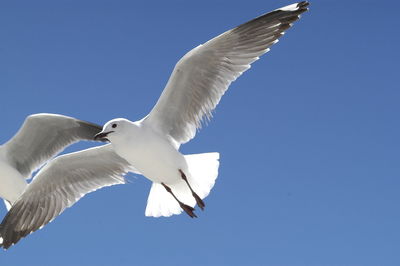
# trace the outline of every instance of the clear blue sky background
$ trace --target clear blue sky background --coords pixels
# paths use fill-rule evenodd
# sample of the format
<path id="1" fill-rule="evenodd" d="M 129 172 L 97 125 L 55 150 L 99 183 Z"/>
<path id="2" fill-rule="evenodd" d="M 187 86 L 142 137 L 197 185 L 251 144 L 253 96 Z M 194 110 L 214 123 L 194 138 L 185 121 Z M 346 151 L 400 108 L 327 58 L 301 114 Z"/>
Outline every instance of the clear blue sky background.
<path id="1" fill-rule="evenodd" d="M 268 54 L 255 63 L 252 68 L 236 81 L 222 99 L 210 124 L 201 131 L 194 140 L 181 148 L 184 153 L 220 151 L 221 155 L 219 178 L 198 219 L 191 219 L 186 215 L 155 219 L 145 217 L 144 213 L 150 182 L 142 177 L 129 176 L 131 184 L 107 188 L 88 195 L 46 227 L 29 236 L 6 252 L 0 252 L 0 265 L 211 265 L 338 266 L 400 265 L 400 194 L 400 164 L 399 87 L 398 83 L 399 39 L 398 1 L 318 1 L 311 2 L 310 9 Z M 135 121 L 146 115 L 158 98 L 177 60 L 192 48 L 229 29 L 266 12 L 293 2 L 285 0 L 263 1 L 51 1 L 0 1 L 0 8 L 0 142 L 4 142 L 14 135 L 27 115 L 40 112 L 60 113 L 103 124 L 114 117 L 125 117 Z M 79 150 L 96 144 L 86 143 L 70 147 L 67 151 Z M 5 208 L 1 205 L 0 215 L 5 215 Z"/>

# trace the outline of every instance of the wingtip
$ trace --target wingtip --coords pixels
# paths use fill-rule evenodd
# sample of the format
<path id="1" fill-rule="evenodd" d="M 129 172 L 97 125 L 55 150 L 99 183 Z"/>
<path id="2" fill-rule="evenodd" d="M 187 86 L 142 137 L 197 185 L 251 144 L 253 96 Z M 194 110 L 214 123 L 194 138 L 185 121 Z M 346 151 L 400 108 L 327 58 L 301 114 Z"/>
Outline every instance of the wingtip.
<path id="1" fill-rule="evenodd" d="M 307 7 L 310 3 L 307 1 L 302 1 L 300 2 L 296 5 L 300 8 Z"/>
<path id="2" fill-rule="evenodd" d="M 282 12 L 286 14 L 295 15 L 296 18 L 293 20 L 295 20 L 299 19 L 301 14 L 308 11 L 309 2 L 307 1 L 304 1 L 300 2 L 288 5 L 277 9 L 267 14 L 271 14 L 278 13 Z"/>
<path id="3" fill-rule="evenodd" d="M 301 1 L 303 2 L 299 2 L 297 5 L 299 11 L 301 11 L 301 13 L 308 11 L 309 10 L 308 6 L 311 4 L 307 1 Z"/>
<path id="4" fill-rule="evenodd" d="M 95 123 L 90 122 L 82 120 L 77 120 L 77 122 L 81 128 L 85 131 L 85 136 L 82 138 L 86 140 L 94 141 L 94 137 L 97 133 L 101 132 L 103 128 L 102 126 Z M 104 140 L 100 140 L 100 142 L 105 142 Z"/>
<path id="5" fill-rule="evenodd" d="M 308 7 L 309 3 L 308 1 L 304 1 L 300 2 L 292 4 L 282 7 L 278 9 L 277 10 L 289 12 L 299 11 L 304 11 L 308 10 L 307 5 Z"/>
<path id="6" fill-rule="evenodd" d="M 98 129 L 99 131 L 97 132 L 100 132 L 101 131 L 103 127 L 102 126 L 95 123 L 94 123 L 87 121 L 82 120 L 78 120 L 78 123 L 82 126 L 86 127 L 90 127 L 97 131 Z"/>

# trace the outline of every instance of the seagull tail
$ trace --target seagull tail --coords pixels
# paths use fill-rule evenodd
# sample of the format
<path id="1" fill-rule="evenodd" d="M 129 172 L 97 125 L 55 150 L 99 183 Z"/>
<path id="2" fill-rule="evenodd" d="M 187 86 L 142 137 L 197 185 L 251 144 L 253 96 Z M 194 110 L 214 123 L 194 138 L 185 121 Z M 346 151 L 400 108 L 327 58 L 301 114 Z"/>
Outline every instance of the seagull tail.
<path id="1" fill-rule="evenodd" d="M 207 197 L 214 185 L 218 175 L 219 161 L 219 153 L 214 152 L 212 153 L 208 153 L 185 155 L 189 173 L 185 173 L 189 183 L 193 189 L 201 199 Z M 155 217 L 165 216 L 167 217 L 176 214 L 180 214 L 182 210 L 177 201 L 165 189 L 162 184 L 157 183 L 153 183 L 148 199 L 145 215 Z M 192 207 L 196 206 L 196 202 L 186 184 L 183 180 L 175 184 L 168 184 L 168 185 L 179 200 Z"/>
<path id="2" fill-rule="evenodd" d="M 188 178 L 189 183 L 201 199 L 203 199 L 208 196 L 215 183 L 215 181 L 218 175 L 219 161 L 219 152 L 213 152 L 211 153 L 207 153 L 187 155 L 185 157 L 190 172 Z"/>

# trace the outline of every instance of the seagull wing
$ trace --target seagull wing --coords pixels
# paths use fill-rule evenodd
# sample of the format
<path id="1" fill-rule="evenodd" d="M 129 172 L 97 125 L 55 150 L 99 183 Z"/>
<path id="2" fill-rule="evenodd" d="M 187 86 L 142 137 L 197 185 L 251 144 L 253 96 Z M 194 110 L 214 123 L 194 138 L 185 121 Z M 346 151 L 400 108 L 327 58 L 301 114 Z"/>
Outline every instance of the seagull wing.
<path id="1" fill-rule="evenodd" d="M 69 117 L 55 114 L 36 114 L 28 116 L 16 135 L 4 145 L 6 156 L 9 162 L 26 178 L 30 178 L 32 172 L 38 169 L 47 161 L 63 150 L 67 146 L 80 140 L 93 140 L 94 135 L 102 130 L 101 126 Z"/>
<path id="2" fill-rule="evenodd" d="M 168 82 L 158 101 L 149 114 L 144 118 L 143 123 L 147 123 L 159 132 L 170 136 L 177 147 L 193 138 L 204 117 L 210 118 L 212 112 L 231 83 L 245 71 L 250 68 L 250 64 L 257 60 L 260 56 L 269 51 L 269 47 L 276 43 L 286 30 L 291 27 L 293 22 L 299 19 L 299 15 L 307 10 L 308 2 L 301 2 L 270 12 L 226 32 L 195 48 L 182 57 L 176 65 Z"/>
<path id="3" fill-rule="evenodd" d="M 110 145 L 102 146 L 60 156 L 55 159 L 42 168 L 22 195 L 14 204 L 3 220 L 0 226 L 0 244 L 2 237 L 3 242 L 0 246 L 6 249 L 17 242 L 22 238 L 39 229 L 54 219 L 68 207 L 70 207 L 86 194 L 101 188 L 108 186 L 125 183 L 124 174 L 131 170 L 129 163 L 115 153 Z"/>

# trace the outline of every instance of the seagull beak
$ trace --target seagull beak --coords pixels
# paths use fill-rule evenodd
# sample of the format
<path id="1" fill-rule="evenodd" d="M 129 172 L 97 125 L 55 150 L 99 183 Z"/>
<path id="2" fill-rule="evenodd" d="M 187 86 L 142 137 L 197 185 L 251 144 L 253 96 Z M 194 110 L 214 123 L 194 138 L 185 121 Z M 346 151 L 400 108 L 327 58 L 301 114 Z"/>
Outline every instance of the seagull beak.
<path id="1" fill-rule="evenodd" d="M 108 133 L 109 134 L 113 132 L 115 131 L 110 131 L 108 132 L 101 132 L 97 134 L 94 136 L 94 140 L 97 141 L 110 142 L 108 138 L 107 140 Z"/>

